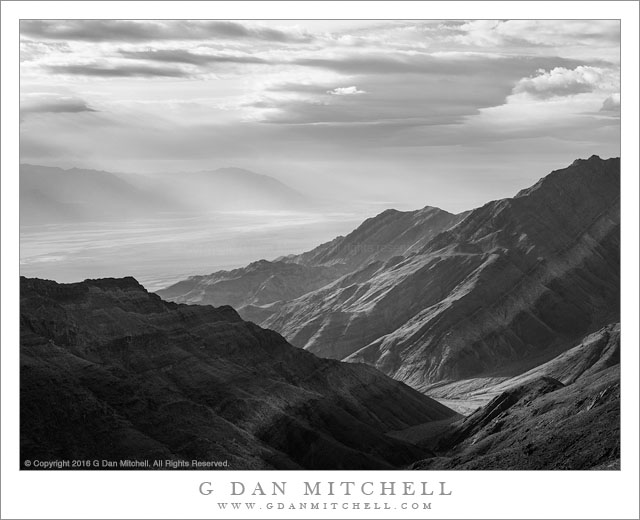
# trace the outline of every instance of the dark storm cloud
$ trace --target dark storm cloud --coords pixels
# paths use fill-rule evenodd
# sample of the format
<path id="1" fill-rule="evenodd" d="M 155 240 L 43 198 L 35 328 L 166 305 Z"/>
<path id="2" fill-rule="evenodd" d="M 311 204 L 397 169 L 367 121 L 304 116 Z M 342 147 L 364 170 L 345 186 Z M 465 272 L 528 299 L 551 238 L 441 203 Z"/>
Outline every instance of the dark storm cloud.
<path id="1" fill-rule="evenodd" d="M 21 102 L 20 109 L 20 113 L 23 115 L 37 113 L 68 113 L 91 112 L 98 112 L 92 108 L 83 100 L 75 98 L 55 98 L 45 97 L 37 99 L 28 99 Z"/>
<path id="2" fill-rule="evenodd" d="M 53 65 L 46 67 L 47 71 L 57 74 L 62 74 L 112 78 L 135 77 L 145 77 L 149 78 L 156 77 L 189 77 L 188 73 L 178 68 L 172 67 L 155 67 L 140 65 L 127 65 L 105 66 L 87 64 L 85 65 Z"/>
<path id="3" fill-rule="evenodd" d="M 130 59 L 144 60 L 169 63 L 179 63 L 195 65 L 203 65 L 219 63 L 246 64 L 261 64 L 268 63 L 266 60 L 251 56 L 239 56 L 217 55 L 198 54 L 182 49 L 165 49 L 161 50 L 154 50 L 134 51 L 120 50 L 119 53 L 123 56 Z"/>
<path id="4" fill-rule="evenodd" d="M 156 21 L 102 20 L 21 20 L 20 31 L 22 35 L 37 38 L 56 40 L 71 40 L 95 42 L 115 41 L 120 42 L 130 42 L 160 40 L 192 40 L 212 38 L 231 39 L 250 39 L 285 43 L 310 41 L 312 37 L 305 33 L 286 32 L 277 29 L 254 26 L 247 26 L 238 22 L 224 21 L 180 20 Z"/>

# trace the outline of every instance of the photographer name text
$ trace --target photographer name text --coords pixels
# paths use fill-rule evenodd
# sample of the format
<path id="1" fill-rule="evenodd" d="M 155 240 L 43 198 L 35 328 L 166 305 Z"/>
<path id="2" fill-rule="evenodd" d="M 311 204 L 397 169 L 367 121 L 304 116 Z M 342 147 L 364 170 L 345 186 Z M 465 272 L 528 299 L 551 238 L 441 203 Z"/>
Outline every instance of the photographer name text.
<path id="1" fill-rule="evenodd" d="M 297 496 L 301 494 L 305 496 L 335 496 L 339 497 L 364 496 L 451 496 L 452 492 L 445 481 L 432 482 L 426 481 L 366 481 L 362 482 L 352 481 L 319 481 L 313 482 L 305 481 L 293 483 L 296 488 L 291 491 Z M 220 495 L 235 496 L 286 496 L 290 488 L 290 483 L 285 481 L 259 482 L 253 482 L 233 481 L 223 484 L 221 489 L 214 489 L 212 482 L 204 481 L 199 484 L 198 490 L 201 495 L 210 496 Z"/>

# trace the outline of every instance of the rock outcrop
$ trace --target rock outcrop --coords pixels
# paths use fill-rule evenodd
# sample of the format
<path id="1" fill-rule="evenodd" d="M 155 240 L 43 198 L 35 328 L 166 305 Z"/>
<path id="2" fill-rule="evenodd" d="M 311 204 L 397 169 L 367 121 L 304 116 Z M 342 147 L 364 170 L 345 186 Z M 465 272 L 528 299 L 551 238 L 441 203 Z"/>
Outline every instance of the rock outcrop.
<path id="1" fill-rule="evenodd" d="M 228 469 L 364 469 L 397 467 L 428 456 L 430 450 L 387 436 L 385 432 L 454 416 L 455 412 L 368 366 L 322 359 L 288 344 L 280 335 L 243 320 L 231 307 L 192 306 L 166 302 L 148 292 L 133 278 L 90 280 L 68 285 L 45 280 L 21 278 L 21 460 L 32 460 L 228 460 Z"/>

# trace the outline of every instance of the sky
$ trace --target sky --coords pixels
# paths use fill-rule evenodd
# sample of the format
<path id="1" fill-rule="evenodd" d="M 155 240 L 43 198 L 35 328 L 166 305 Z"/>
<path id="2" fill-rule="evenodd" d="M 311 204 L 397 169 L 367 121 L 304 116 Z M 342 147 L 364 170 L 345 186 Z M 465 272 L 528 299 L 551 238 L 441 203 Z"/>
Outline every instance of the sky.
<path id="1" fill-rule="evenodd" d="M 21 162 L 53 166 L 103 169 L 121 174 L 195 171 L 235 166 L 272 176 L 301 191 L 347 206 L 354 204 L 412 209 L 430 205 L 456 212 L 472 208 L 490 200 L 511 196 L 551 171 L 595 154 L 604 158 L 620 155 L 620 26 L 618 21 L 490 20 L 229 21 L 25 20 L 21 21 L 21 121 L 20 130 Z"/>

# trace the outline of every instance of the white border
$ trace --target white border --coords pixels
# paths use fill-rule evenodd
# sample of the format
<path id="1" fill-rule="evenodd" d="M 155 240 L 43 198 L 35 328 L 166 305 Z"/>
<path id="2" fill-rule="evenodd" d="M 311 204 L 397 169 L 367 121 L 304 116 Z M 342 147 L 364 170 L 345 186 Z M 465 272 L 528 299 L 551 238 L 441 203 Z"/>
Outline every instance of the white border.
<path id="1" fill-rule="evenodd" d="M 300 480 L 447 481 L 454 494 L 449 497 L 432 497 L 432 510 L 403 516 L 401 511 L 258 511 L 262 518 L 389 518 L 638 518 L 638 124 L 638 2 L 247 2 L 84 2 L 2 2 L 2 155 L 1 159 L 2 203 L 2 349 L 2 518 L 248 518 L 249 512 L 223 513 L 215 507 L 231 480 L 256 481 L 287 480 L 292 490 Z M 347 18 L 360 19 L 460 18 L 463 14 L 465 18 L 581 18 L 622 20 L 622 230 L 622 377 L 623 399 L 622 424 L 622 470 L 618 472 L 233 472 L 89 473 L 18 472 L 18 351 L 19 338 L 18 273 L 18 100 L 18 19 L 23 18 L 160 18 L 275 19 Z M 212 498 L 199 495 L 196 489 L 201 481 L 211 481 L 216 491 Z"/>

